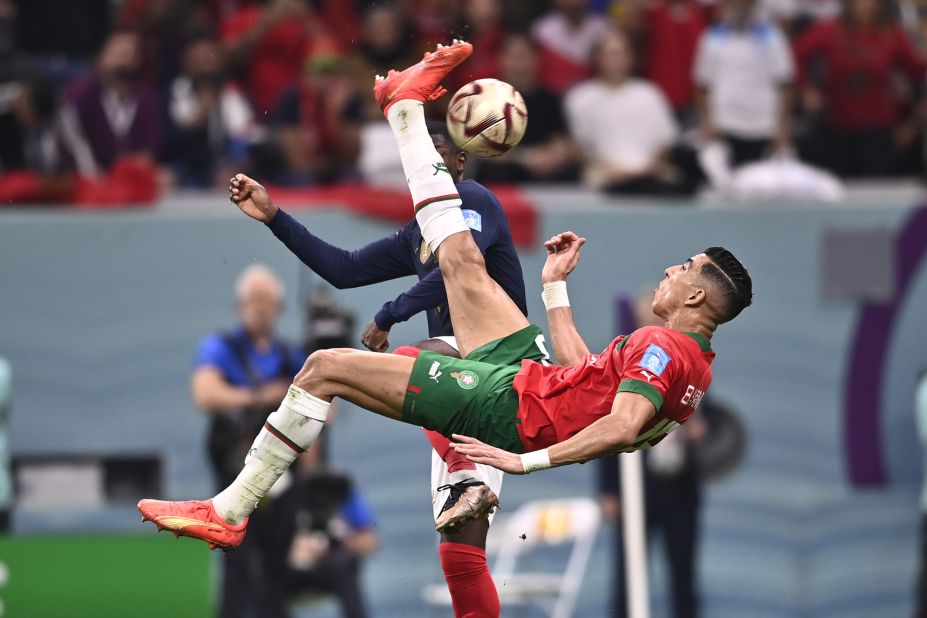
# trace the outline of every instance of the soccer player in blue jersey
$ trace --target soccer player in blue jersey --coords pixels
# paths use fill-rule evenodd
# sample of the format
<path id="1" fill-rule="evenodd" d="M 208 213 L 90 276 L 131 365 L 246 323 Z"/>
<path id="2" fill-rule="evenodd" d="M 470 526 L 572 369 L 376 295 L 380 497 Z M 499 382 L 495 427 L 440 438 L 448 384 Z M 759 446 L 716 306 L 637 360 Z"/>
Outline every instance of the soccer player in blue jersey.
<path id="1" fill-rule="evenodd" d="M 425 311 L 430 339 L 418 343 L 413 347 L 458 357 L 441 271 L 415 219 L 394 234 L 351 252 L 331 245 L 316 236 L 272 202 L 266 190 L 250 178 L 240 176 L 243 191 L 250 191 L 251 198 L 237 203 L 243 212 L 264 224 L 309 268 L 338 289 L 363 286 L 414 274 L 420 281 L 396 298 L 385 303 L 365 329 L 362 339 L 365 346 L 376 352 L 387 351 L 390 327 Z M 497 469 L 472 462 L 451 448 L 449 439 L 434 431 L 424 430 L 434 447 L 432 458 L 432 498 L 437 530 L 441 533 L 440 557 L 457 615 L 497 616 L 499 600 L 485 561 L 485 542 L 493 507 L 497 506 L 503 473 Z M 451 142 L 444 123 L 428 123 L 429 132 L 447 170 L 436 169 L 435 174 L 452 171 L 462 202 L 463 214 L 478 247 L 484 255 L 488 271 L 522 311 L 527 314 L 523 276 L 504 211 L 491 191 L 473 180 L 461 180 L 468 156 Z M 547 363 L 548 358 L 542 339 L 524 356 Z M 400 348 L 397 353 L 414 353 L 408 348 Z M 511 362 L 520 362 L 521 354 Z"/>

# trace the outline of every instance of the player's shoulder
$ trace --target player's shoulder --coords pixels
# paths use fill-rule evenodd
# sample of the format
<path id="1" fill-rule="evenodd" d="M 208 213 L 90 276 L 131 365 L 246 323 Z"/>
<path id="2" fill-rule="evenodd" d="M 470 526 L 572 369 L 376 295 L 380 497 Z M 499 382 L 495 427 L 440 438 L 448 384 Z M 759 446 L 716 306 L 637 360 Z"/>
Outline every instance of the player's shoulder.
<path id="1" fill-rule="evenodd" d="M 460 181 L 456 186 L 462 202 L 462 208 L 476 210 L 480 212 L 484 212 L 490 209 L 496 210 L 501 209 L 501 205 L 496 197 L 491 190 L 475 180 L 471 179 Z"/>

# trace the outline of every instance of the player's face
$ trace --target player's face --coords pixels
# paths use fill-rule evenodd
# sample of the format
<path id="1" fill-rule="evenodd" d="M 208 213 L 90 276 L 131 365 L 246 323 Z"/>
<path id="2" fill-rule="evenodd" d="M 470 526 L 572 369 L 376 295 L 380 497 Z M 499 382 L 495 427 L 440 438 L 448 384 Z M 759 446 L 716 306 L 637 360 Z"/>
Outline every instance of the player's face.
<path id="1" fill-rule="evenodd" d="M 255 280 L 247 289 L 238 302 L 239 319 L 242 325 L 248 333 L 254 336 L 261 336 L 269 334 L 273 330 L 274 324 L 280 311 L 281 305 L 276 286 L 272 281 Z"/>
<path id="2" fill-rule="evenodd" d="M 699 281 L 701 268 L 708 258 L 705 254 L 697 254 L 681 264 L 668 267 L 664 272 L 664 278 L 655 290 L 652 305 L 652 312 L 661 318 L 665 318 L 684 305 L 686 299 L 690 297 Z"/>
<path id="3" fill-rule="evenodd" d="M 432 135 L 432 139 L 436 150 L 442 158 L 455 182 L 460 180 L 464 171 L 467 161 L 467 157 L 466 153 L 450 146 L 442 135 Z"/>

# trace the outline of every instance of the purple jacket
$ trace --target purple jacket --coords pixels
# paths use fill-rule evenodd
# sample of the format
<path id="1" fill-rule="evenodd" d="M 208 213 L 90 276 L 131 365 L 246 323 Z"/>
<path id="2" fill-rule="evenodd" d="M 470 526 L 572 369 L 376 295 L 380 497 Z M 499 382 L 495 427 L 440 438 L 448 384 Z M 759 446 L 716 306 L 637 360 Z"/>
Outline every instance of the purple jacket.
<path id="1" fill-rule="evenodd" d="M 80 78 L 69 84 L 67 96 L 69 102 L 75 109 L 80 127 L 98 165 L 103 170 L 109 169 L 120 157 L 131 154 L 147 154 L 156 160 L 160 150 L 163 131 L 163 111 L 159 98 L 147 84 L 137 82 L 132 93 L 138 103 L 128 129 L 122 136 L 118 136 L 104 108 L 104 87 L 96 74 Z"/>

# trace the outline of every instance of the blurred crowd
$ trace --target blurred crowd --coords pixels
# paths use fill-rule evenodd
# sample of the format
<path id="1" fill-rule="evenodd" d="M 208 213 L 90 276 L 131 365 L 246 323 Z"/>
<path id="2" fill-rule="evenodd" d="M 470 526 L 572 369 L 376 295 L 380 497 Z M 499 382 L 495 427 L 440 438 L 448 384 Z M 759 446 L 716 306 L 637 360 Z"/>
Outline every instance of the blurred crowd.
<path id="1" fill-rule="evenodd" d="M 923 174 L 926 5 L 918 0 L 697 0 L 393 0 L 0 0 L 0 173 L 32 173 L 47 197 L 62 178 L 100 178 L 126 162 L 154 169 L 159 188 L 224 187 L 232 171 L 245 171 L 267 182 L 297 187 L 339 182 L 403 183 L 393 142 L 372 96 L 373 75 L 411 64 L 436 43 L 458 36 L 476 44 L 473 56 L 452 75 L 449 91 L 477 78 L 496 77 L 514 84 L 525 97 L 530 116 L 522 146 L 503 158 L 479 162 L 475 177 L 490 182 L 573 182 L 610 191 L 670 195 L 692 193 L 704 180 L 697 152 L 706 143 L 722 143 L 733 166 L 787 156 L 830 171 L 842 178 Z M 429 115 L 441 119 L 448 97 L 430 104 Z"/>

